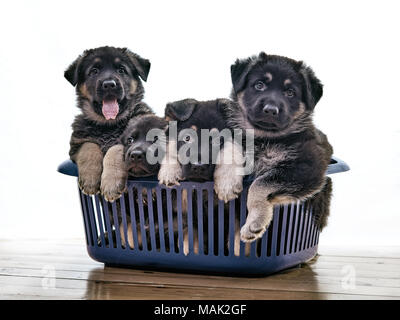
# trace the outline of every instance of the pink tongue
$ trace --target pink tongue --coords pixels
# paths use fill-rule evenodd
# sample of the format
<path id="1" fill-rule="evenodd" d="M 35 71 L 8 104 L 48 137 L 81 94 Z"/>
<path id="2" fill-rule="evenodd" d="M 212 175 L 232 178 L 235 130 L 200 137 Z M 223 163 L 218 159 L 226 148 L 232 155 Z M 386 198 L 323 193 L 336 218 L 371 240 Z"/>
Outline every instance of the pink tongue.
<path id="1" fill-rule="evenodd" d="M 108 101 L 103 100 L 102 112 L 106 120 L 113 119 L 115 119 L 118 114 L 119 110 L 119 107 L 116 99 L 112 100 L 106 100 Z"/>

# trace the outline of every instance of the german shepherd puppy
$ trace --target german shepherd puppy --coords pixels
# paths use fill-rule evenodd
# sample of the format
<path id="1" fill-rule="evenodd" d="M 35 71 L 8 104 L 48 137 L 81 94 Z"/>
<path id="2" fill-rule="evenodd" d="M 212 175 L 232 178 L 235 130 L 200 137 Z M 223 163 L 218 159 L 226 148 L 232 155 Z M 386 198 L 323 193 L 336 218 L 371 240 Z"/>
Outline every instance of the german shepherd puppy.
<path id="1" fill-rule="evenodd" d="M 280 56 L 269 55 L 262 52 L 257 56 L 237 61 L 230 67 L 233 86 L 232 99 L 235 103 L 228 106 L 228 121 L 231 128 L 254 129 L 254 173 L 255 179 L 249 188 L 247 203 L 248 215 L 245 223 L 240 232 L 241 241 L 250 242 L 261 237 L 270 223 L 273 216 L 273 206 L 306 199 L 316 194 L 324 188 L 326 182 L 325 175 L 333 150 L 325 135 L 315 128 L 312 119 L 313 110 L 323 94 L 322 84 L 311 69 L 302 62 Z M 238 194 L 233 187 L 241 183 L 241 176 L 229 174 L 227 170 L 222 164 L 215 170 L 215 181 L 224 181 L 216 185 L 216 192 L 221 200 L 230 200 Z"/>
<path id="2" fill-rule="evenodd" d="M 225 135 L 221 134 L 224 129 L 226 130 L 227 138 L 232 136 L 231 132 L 227 127 L 225 115 L 226 104 L 232 103 L 228 100 L 224 99 L 220 99 L 208 101 L 198 101 L 194 99 L 186 99 L 167 104 L 165 111 L 165 118 L 171 121 L 177 121 L 177 141 L 170 136 L 168 142 L 166 160 L 162 164 L 158 176 L 160 182 L 168 186 L 175 185 L 184 180 L 202 182 L 213 180 L 215 167 L 219 160 L 219 151 L 226 143 L 230 143 L 229 139 L 225 139 Z M 217 239 L 217 210 L 218 200 L 214 192 L 213 197 L 212 204 L 208 203 L 208 194 L 205 190 L 202 195 L 203 203 L 203 227 L 207 228 L 208 210 L 209 206 L 212 205 L 214 209 L 214 229 L 215 239 Z M 171 154 L 183 148 L 197 155 L 196 160 L 185 163 L 181 163 L 177 157 Z M 187 190 L 183 189 L 182 194 L 182 210 L 185 215 L 189 209 L 187 201 Z M 189 254 L 189 245 L 188 232 L 186 228 L 184 231 L 184 254 Z M 194 211 L 194 233 L 197 234 L 196 222 L 199 215 L 197 205 L 190 208 Z M 198 253 L 199 246 L 198 239 L 195 234 L 193 241 L 194 243 L 194 253 Z M 210 136 L 202 135 L 201 129 L 209 129 Z M 193 193 L 193 204 L 199 201 L 197 193 Z M 208 250 L 207 237 L 204 237 L 205 243 L 205 250 Z M 203 146 L 205 146 L 208 152 L 204 152 Z"/>
<path id="3" fill-rule="evenodd" d="M 126 172 L 121 168 L 123 161 L 122 146 L 115 146 L 130 119 L 143 114 L 151 114 L 152 110 L 143 102 L 144 89 L 141 80 L 146 81 L 150 70 L 150 62 L 125 48 L 101 47 L 84 51 L 68 68 L 63 75 L 76 88 L 77 100 L 77 106 L 83 111 L 75 119 L 72 125 L 73 132 L 71 138 L 69 156 L 77 164 L 79 173 L 79 186 L 84 193 L 90 195 L 98 193 L 100 190 L 106 200 L 112 201 L 120 197 L 126 186 Z"/>
<path id="4" fill-rule="evenodd" d="M 152 176 L 156 176 L 159 170 L 160 162 L 150 163 L 147 158 L 147 152 L 161 137 L 154 135 L 151 140 L 147 139 L 149 131 L 153 129 L 158 129 L 164 133 L 169 125 L 164 119 L 151 114 L 136 117 L 130 120 L 126 128 L 119 141 L 123 148 L 124 159 L 126 171 L 129 177 L 135 178 Z M 127 236 L 129 247 L 134 248 L 132 228 L 129 211 L 127 211 Z M 137 227 L 137 231 L 139 246 L 142 246 L 143 241 L 150 243 L 148 235 L 141 235 L 141 228 Z M 157 208 L 154 199 L 148 199 L 148 193 L 142 193 L 143 205 L 147 207 L 149 201 L 153 201 L 153 208 Z M 159 143 L 160 148 L 155 148 L 153 156 L 162 158 L 165 151 L 161 148 L 163 144 Z M 120 232 L 122 243 L 125 247 L 126 243 L 126 239 L 123 227 L 120 220 Z M 148 217 L 145 224 L 145 230 L 148 230 Z M 126 211 L 130 208 L 129 203 L 125 203 Z M 158 234 L 158 223 L 155 223 L 156 234 Z M 135 202 L 139 202 L 137 194 L 134 194 L 135 198 Z M 145 208 L 143 212 L 149 212 Z"/>

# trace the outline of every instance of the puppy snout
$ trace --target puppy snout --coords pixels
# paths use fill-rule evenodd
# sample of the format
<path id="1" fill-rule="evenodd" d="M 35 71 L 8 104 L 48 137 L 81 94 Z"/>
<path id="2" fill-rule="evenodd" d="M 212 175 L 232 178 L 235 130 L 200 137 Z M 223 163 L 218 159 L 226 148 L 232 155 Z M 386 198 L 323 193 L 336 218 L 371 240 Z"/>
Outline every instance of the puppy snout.
<path id="1" fill-rule="evenodd" d="M 278 116 L 280 111 L 278 107 L 274 105 L 270 104 L 266 104 L 263 108 L 263 113 L 264 111 L 265 115 L 276 117 Z"/>
<path id="2" fill-rule="evenodd" d="M 102 84 L 102 89 L 105 90 L 111 90 L 116 89 L 117 85 L 116 81 L 111 79 L 107 79 L 109 80 L 104 80 Z"/>
<path id="3" fill-rule="evenodd" d="M 129 153 L 129 157 L 132 162 L 140 162 L 144 161 L 145 157 L 145 155 L 144 151 L 140 150 L 134 150 Z"/>

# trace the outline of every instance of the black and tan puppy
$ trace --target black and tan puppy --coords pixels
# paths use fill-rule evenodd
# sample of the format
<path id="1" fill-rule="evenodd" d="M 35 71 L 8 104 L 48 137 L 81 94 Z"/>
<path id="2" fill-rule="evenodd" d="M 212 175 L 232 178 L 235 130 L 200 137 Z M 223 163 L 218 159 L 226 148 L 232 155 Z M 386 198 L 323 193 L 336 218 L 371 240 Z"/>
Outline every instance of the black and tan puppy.
<path id="1" fill-rule="evenodd" d="M 130 120 L 119 141 L 123 148 L 124 159 L 126 171 L 129 177 L 135 178 L 153 176 L 158 174 L 160 163 L 155 161 L 149 161 L 149 158 L 154 156 L 154 158 L 160 157 L 162 158 L 165 151 L 162 147 L 163 143 L 158 139 L 163 139 L 164 133 L 169 125 L 165 119 L 150 114 L 136 117 Z M 127 236 L 129 247 L 134 248 L 132 229 L 132 225 L 130 219 L 129 208 L 130 208 L 128 201 L 125 206 L 127 212 L 127 234 L 126 236 L 120 219 L 119 223 L 120 227 L 121 243 L 125 246 Z M 137 220 L 137 231 L 139 246 L 141 246 L 143 241 L 150 243 L 148 235 L 141 235 L 141 229 Z M 156 204 L 153 199 L 147 199 L 148 195 L 146 191 L 142 196 L 143 205 L 147 207 L 148 201 L 153 201 L 153 208 L 156 208 Z M 136 203 L 132 205 L 137 206 L 138 199 L 137 194 L 133 193 Z M 156 234 L 158 234 L 158 222 L 155 224 Z M 146 219 L 145 230 L 148 230 L 148 219 Z M 159 141 L 157 148 L 151 149 L 156 146 L 156 141 Z M 143 210 L 147 213 L 149 210 Z"/>
<path id="2" fill-rule="evenodd" d="M 141 80 L 146 81 L 150 68 L 150 62 L 125 48 L 101 47 L 94 49 L 87 50 L 74 61 L 65 72 L 64 76 L 76 89 L 78 107 L 82 112 L 75 119 L 72 125 L 73 131 L 70 142 L 70 158 L 77 164 L 79 172 L 79 185 L 83 192 L 90 195 L 98 193 L 100 189 L 106 200 L 112 201 L 118 198 L 124 190 L 126 181 L 126 173 L 119 167 L 123 164 L 121 146 L 115 146 L 130 119 L 139 115 L 152 113 L 151 109 L 143 102 L 144 89 Z"/>
<path id="3" fill-rule="evenodd" d="M 247 204 L 248 212 L 246 223 L 241 229 L 241 239 L 246 242 L 253 241 L 263 235 L 273 216 L 273 206 L 279 204 L 287 204 L 293 201 L 306 199 L 318 193 L 325 185 L 325 175 L 332 153 L 332 149 L 325 135 L 315 128 L 312 121 L 312 113 L 323 92 L 322 84 L 317 78 L 312 70 L 302 62 L 283 57 L 260 53 L 260 55 L 243 60 L 237 60 L 231 67 L 231 73 L 233 85 L 232 99 L 237 103 L 230 105 L 229 112 L 230 127 L 254 130 L 255 142 L 254 158 L 255 179 L 249 188 Z M 239 176 L 226 175 L 227 171 L 221 166 L 216 169 L 216 180 L 225 180 L 224 187 L 234 184 L 238 182 Z M 220 199 L 230 200 L 236 192 L 225 188 L 215 188 Z"/>

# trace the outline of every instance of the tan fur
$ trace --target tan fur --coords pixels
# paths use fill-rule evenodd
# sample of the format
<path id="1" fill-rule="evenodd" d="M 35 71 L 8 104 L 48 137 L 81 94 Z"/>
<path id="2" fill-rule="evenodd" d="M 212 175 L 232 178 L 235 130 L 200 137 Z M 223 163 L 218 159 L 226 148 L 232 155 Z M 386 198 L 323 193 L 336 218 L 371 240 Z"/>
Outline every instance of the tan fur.
<path id="1" fill-rule="evenodd" d="M 268 72 L 265 74 L 265 76 L 267 79 L 266 80 L 267 82 L 271 82 L 273 78 L 272 74 Z"/>
<path id="2" fill-rule="evenodd" d="M 127 178 L 128 174 L 124 159 L 124 145 L 115 145 L 109 149 L 104 157 L 103 164 L 103 172 L 101 178 L 101 192 L 105 199 L 110 202 L 114 201 L 119 198 L 126 189 Z"/>
<path id="3" fill-rule="evenodd" d="M 243 182 L 244 169 L 243 167 L 244 159 L 241 146 L 229 141 L 227 141 L 224 145 L 223 149 L 218 154 L 214 175 L 214 189 L 219 199 L 227 202 L 238 197 L 243 188 Z"/>
<path id="4" fill-rule="evenodd" d="M 284 81 L 284 85 L 287 86 L 291 84 L 293 82 L 289 79 L 287 79 Z"/>
<path id="5" fill-rule="evenodd" d="M 136 80 L 134 79 L 132 79 L 130 83 L 130 85 L 129 94 L 132 95 L 136 92 L 137 86 L 138 84 Z"/>
<path id="6" fill-rule="evenodd" d="M 103 154 L 100 148 L 97 144 L 89 142 L 85 142 L 80 148 L 75 157 L 75 160 L 77 164 L 79 173 L 79 177 L 78 179 L 79 185 L 83 193 L 90 195 L 98 193 L 100 186 L 102 170 L 103 167 L 102 163 L 103 159 Z"/>
<path id="7" fill-rule="evenodd" d="M 79 89 L 81 94 L 83 94 L 81 95 L 90 101 L 92 101 L 92 97 L 88 90 L 86 86 L 86 84 L 82 84 Z"/>
<path id="8" fill-rule="evenodd" d="M 247 200 L 247 204 L 248 214 L 246 221 L 240 232 L 241 240 L 245 242 L 249 242 L 253 241 L 258 238 L 262 237 L 266 229 L 270 223 L 273 217 L 273 204 L 267 200 L 269 194 L 271 194 L 275 189 L 264 186 L 259 186 L 256 179 L 249 188 Z"/>
<path id="9" fill-rule="evenodd" d="M 127 230 L 128 244 L 131 249 L 134 249 L 134 244 L 133 237 L 132 226 L 131 222 L 128 222 L 127 226 Z M 126 247 L 126 242 L 124 230 L 122 222 L 120 225 L 120 231 L 121 243 L 123 247 Z M 138 228 L 137 232 L 138 242 L 139 248 L 142 244 L 142 237 L 140 228 Z"/>

